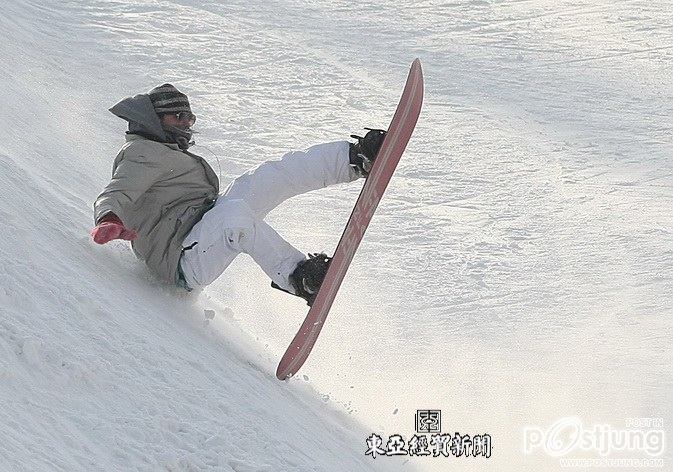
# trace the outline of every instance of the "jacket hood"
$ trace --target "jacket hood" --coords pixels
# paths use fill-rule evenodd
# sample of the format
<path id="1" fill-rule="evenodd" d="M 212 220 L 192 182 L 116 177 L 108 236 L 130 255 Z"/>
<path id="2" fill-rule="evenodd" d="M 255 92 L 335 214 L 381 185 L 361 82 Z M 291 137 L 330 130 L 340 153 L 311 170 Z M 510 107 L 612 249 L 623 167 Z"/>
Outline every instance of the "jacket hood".
<path id="1" fill-rule="evenodd" d="M 159 118 L 154 109 L 152 102 L 147 94 L 139 94 L 134 96 L 125 98 L 109 109 L 111 113 L 129 122 L 129 133 L 138 133 L 152 136 L 161 142 L 168 142 L 169 138 L 163 129 Z"/>

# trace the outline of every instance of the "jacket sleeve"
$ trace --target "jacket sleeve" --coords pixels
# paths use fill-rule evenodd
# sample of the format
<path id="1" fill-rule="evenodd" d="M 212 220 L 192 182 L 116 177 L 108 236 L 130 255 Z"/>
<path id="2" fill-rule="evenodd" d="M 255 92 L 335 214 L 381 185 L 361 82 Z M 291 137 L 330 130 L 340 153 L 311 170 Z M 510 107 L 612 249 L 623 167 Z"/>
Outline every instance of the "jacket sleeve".
<path id="1" fill-rule="evenodd" d="M 161 179 L 164 172 L 160 159 L 153 158 L 140 155 L 124 155 L 114 170 L 112 179 L 95 201 L 94 206 L 94 221 L 97 225 L 105 215 L 111 212 L 115 214 L 124 222 L 128 221 L 127 214 L 128 208 L 142 196 L 153 184 Z"/>

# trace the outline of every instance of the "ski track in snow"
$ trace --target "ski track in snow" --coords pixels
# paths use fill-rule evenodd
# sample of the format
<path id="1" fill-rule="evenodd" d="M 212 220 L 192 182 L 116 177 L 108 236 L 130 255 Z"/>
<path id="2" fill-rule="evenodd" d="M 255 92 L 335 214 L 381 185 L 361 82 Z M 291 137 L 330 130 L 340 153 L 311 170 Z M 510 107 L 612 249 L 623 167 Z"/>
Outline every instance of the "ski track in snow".
<path id="1" fill-rule="evenodd" d="M 2 437 L 0 452 L 6 470 L 287 470 L 446 469 L 442 460 L 365 459 L 364 440 L 369 432 L 410 435 L 415 408 L 441 408 L 450 430 L 492 433 L 496 453 L 490 460 L 451 462 L 455 470 L 557 470 L 557 460 L 521 456 L 521 429 L 528 424 L 544 426 L 564 416 L 578 415 L 586 422 L 620 425 L 629 416 L 673 418 L 670 338 L 673 334 L 673 219 L 670 211 L 673 200 L 673 13 L 668 1 L 421 1 L 402 4 L 381 0 L 354 4 L 319 2 L 116 1 L 47 3 L 23 1 L 6 6 L 2 19 L 3 102 L 0 150 L 2 283 L 0 287 L 0 386 Z M 426 80 L 425 104 L 416 132 L 348 274 L 315 350 L 298 379 L 283 385 L 273 379 L 274 365 L 302 320 L 304 305 L 270 289 L 264 275 L 243 256 L 199 300 L 159 286 L 135 260 L 122 242 L 95 248 L 86 235 L 91 223 L 91 203 L 107 180 L 123 127 L 105 109 L 117 100 L 167 80 L 186 90 L 199 117 L 196 152 L 207 158 L 226 183 L 249 167 L 286 151 L 388 124 L 412 58 L 422 59 Z M 360 187 L 352 184 L 298 197 L 269 216 L 269 222 L 303 251 L 333 250 Z M 215 321 L 204 320 L 203 308 L 217 311 Z"/>

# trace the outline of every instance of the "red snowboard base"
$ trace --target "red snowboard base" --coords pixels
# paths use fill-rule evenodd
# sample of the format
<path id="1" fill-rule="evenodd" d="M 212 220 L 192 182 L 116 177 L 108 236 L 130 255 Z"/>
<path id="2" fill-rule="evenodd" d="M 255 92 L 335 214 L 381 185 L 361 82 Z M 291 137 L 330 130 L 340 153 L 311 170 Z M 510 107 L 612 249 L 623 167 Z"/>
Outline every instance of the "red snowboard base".
<path id="1" fill-rule="evenodd" d="M 421 110 L 424 88 L 420 59 L 415 59 L 412 64 L 403 93 L 377 157 L 358 198 L 352 213 L 335 251 L 332 261 L 316 298 L 305 320 L 286 351 L 277 368 L 276 375 L 279 379 L 284 380 L 297 373 L 308 357 L 315 343 L 350 264 L 372 217 L 413 132 Z"/>

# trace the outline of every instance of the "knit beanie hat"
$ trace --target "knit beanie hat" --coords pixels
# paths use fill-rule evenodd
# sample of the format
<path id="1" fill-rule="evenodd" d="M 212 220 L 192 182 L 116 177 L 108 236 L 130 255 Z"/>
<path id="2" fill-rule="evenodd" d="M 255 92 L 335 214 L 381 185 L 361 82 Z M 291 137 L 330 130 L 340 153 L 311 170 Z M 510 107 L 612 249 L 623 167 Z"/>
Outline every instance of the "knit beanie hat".
<path id="1" fill-rule="evenodd" d="M 188 97 L 171 84 L 164 84 L 154 88 L 148 92 L 149 97 L 153 105 L 155 111 L 158 115 L 174 113 L 187 112 L 191 113 L 191 110 Z"/>

